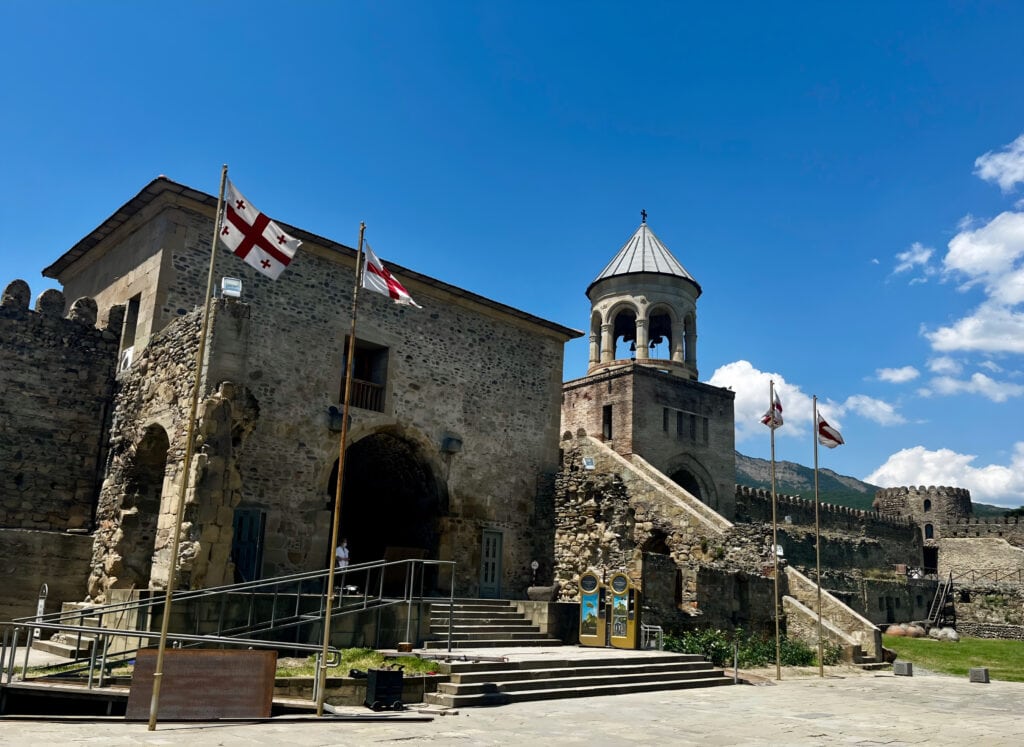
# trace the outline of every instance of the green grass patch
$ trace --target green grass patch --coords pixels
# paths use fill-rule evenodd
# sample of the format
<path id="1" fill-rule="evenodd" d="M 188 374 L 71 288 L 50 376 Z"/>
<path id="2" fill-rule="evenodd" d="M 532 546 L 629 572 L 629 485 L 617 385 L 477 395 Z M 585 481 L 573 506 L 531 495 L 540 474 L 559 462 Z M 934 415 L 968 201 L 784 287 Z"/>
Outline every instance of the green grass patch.
<path id="1" fill-rule="evenodd" d="M 883 640 L 886 647 L 895 651 L 898 658 L 930 671 L 959 676 L 968 676 L 970 668 L 987 667 L 992 680 L 1024 682 L 1024 641 L 997 640 L 991 639 L 963 638 L 958 642 L 940 641 L 929 638 L 910 638 L 885 635 Z"/>
<path id="2" fill-rule="evenodd" d="M 436 672 L 439 666 L 436 661 L 413 656 L 407 656 L 395 658 L 386 658 L 374 649 L 362 648 L 341 650 L 341 661 L 340 666 L 328 669 L 328 676 L 347 676 L 350 670 L 355 669 L 362 671 L 385 668 L 392 666 L 402 666 L 404 675 L 418 675 Z M 315 657 L 311 656 L 300 663 L 290 659 L 285 663 L 278 662 L 277 677 L 316 676 Z"/>

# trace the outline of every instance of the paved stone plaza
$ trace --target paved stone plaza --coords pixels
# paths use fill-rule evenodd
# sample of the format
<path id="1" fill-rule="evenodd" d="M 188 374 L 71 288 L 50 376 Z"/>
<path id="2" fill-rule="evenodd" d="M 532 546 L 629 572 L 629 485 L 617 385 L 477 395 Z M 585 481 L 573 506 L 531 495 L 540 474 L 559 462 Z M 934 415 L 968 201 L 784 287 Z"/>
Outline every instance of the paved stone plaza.
<path id="1" fill-rule="evenodd" d="M 917 673 L 913 678 L 882 674 L 792 678 L 772 684 L 514 704 L 491 708 L 466 709 L 425 722 L 410 721 L 416 712 L 386 716 L 383 722 L 365 708 L 343 709 L 358 721 L 290 717 L 257 723 L 206 724 L 162 723 L 151 733 L 145 724 L 117 720 L 0 720 L 0 743 L 16 745 L 101 744 L 107 747 L 122 745 L 290 745 L 294 747 L 329 745 L 383 745 L 417 743 L 444 745 L 582 744 L 695 745 L 946 745 L 970 743 L 992 747 L 1024 743 L 1024 684 L 1005 683 L 973 684 L 966 679 Z"/>

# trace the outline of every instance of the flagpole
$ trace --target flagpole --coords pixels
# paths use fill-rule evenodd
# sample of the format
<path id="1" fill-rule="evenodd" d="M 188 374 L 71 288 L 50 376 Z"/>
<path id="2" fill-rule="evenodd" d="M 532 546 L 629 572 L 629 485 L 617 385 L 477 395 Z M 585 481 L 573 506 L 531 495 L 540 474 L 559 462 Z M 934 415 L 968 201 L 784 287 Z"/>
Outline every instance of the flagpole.
<path id="1" fill-rule="evenodd" d="M 779 618 L 779 571 L 777 529 L 777 506 L 775 456 L 775 423 L 776 413 L 775 404 L 774 381 L 770 379 L 770 396 L 769 405 L 771 441 L 771 466 L 770 470 L 772 501 L 772 533 L 773 541 L 772 550 L 774 566 L 774 611 L 775 633 L 776 663 L 776 679 L 781 681 L 781 652 Z"/>
<path id="2" fill-rule="evenodd" d="M 212 292 L 214 280 L 216 252 L 228 167 L 225 163 L 222 170 L 212 239 L 204 308 L 195 362 L 195 371 L 190 410 L 185 440 L 185 448 L 172 541 L 161 628 L 154 674 L 148 726 L 149 731 L 155 730 L 157 719 L 165 653 L 171 615 L 172 599 L 176 583 L 176 570 L 187 489 L 193 453 L 193 439 L 198 407 L 207 336 L 210 324 Z"/>
<path id="3" fill-rule="evenodd" d="M 816 559 L 817 609 L 817 630 L 818 644 L 819 676 L 823 678 L 824 674 L 823 665 L 823 649 L 821 603 L 822 599 L 820 549 L 819 481 L 818 444 L 817 433 L 818 427 L 817 398 L 814 394 L 813 399 L 813 421 L 812 436 L 814 451 L 814 486 L 815 508 L 815 537 Z"/>
<path id="4" fill-rule="evenodd" d="M 341 433 L 339 440 L 339 452 L 335 499 L 329 560 L 329 567 L 322 648 L 318 673 L 317 702 L 317 716 L 323 716 L 324 705 L 327 659 L 330 636 L 336 562 L 335 555 L 339 539 L 339 528 L 341 520 L 343 479 L 348 431 L 350 401 L 352 385 L 353 363 L 355 354 L 358 295 L 362 277 L 363 250 L 365 223 L 361 222 L 360 226 L 352 307 L 350 333 L 348 339 Z"/>

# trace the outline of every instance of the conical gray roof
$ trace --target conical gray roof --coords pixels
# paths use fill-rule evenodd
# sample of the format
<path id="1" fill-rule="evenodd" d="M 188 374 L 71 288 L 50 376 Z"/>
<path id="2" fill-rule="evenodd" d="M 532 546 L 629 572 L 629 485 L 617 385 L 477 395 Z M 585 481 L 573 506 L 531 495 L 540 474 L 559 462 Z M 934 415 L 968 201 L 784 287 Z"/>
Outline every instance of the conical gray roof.
<path id="1" fill-rule="evenodd" d="M 649 273 L 676 276 L 692 282 L 700 290 L 698 283 L 655 235 L 644 221 L 587 289 L 588 294 L 593 286 L 603 280 L 616 276 L 640 273 Z"/>

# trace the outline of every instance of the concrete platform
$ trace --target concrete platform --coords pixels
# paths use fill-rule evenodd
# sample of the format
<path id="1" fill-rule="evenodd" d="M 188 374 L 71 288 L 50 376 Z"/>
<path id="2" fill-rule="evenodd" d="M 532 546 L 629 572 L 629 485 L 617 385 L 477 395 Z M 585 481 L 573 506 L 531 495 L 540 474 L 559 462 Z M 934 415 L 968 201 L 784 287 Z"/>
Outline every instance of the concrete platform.
<path id="1" fill-rule="evenodd" d="M 511 704 L 497 708 L 479 708 L 447 713 L 427 709 L 380 719 L 364 708 L 337 709 L 344 717 L 290 717 L 258 722 L 205 724 L 159 723 L 155 732 L 148 732 L 146 725 L 115 720 L 0 720 L 0 743 L 37 746 L 102 744 L 111 747 L 126 745 L 187 744 L 191 747 L 287 744 L 291 747 L 311 747 L 315 745 L 398 744 L 419 741 L 433 745 L 620 745 L 624 744 L 697 745 L 961 745 L 968 742 L 989 747 L 1007 747 L 1024 742 L 1024 720 L 1019 717 L 1020 702 L 1024 702 L 1024 684 L 997 682 L 975 684 L 964 678 L 915 673 L 913 678 L 895 677 L 891 673 L 796 677 L 784 669 L 782 681 L 759 687 L 730 687 Z M 434 716 L 429 722 L 407 720 L 412 716 Z"/>

